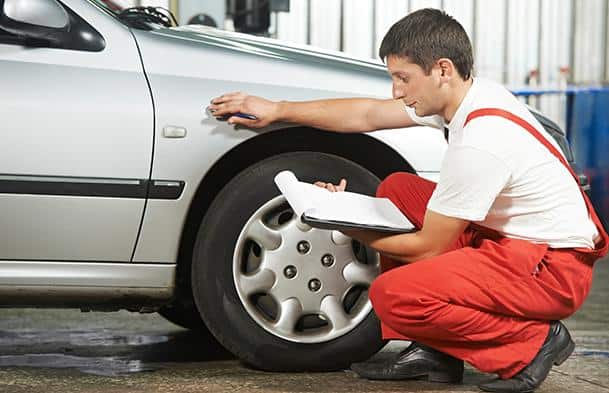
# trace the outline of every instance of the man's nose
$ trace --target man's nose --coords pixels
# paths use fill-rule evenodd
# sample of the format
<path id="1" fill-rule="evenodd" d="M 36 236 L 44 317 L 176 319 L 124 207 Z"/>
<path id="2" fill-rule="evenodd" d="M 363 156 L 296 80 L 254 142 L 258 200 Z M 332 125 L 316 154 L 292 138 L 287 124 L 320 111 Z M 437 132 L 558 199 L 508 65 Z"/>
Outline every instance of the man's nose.
<path id="1" fill-rule="evenodd" d="M 393 99 L 400 99 L 404 97 L 404 95 L 403 91 L 400 87 L 393 83 L 392 90 Z"/>

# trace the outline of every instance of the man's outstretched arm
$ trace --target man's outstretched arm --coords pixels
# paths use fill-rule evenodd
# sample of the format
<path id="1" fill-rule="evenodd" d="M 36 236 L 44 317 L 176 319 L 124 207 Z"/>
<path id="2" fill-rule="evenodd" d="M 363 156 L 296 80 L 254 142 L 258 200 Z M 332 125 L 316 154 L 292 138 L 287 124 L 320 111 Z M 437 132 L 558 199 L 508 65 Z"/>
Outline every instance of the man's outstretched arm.
<path id="1" fill-rule="evenodd" d="M 421 230 L 413 233 L 392 235 L 374 231 L 361 231 L 355 230 L 343 232 L 347 235 L 396 260 L 407 263 L 429 258 L 444 253 L 454 244 L 470 223 L 466 220 L 447 216 L 427 210 Z"/>
<path id="2" fill-rule="evenodd" d="M 272 101 L 260 97 L 248 95 L 244 93 L 228 93 L 212 99 L 209 109 L 215 116 L 229 116 L 236 113 L 245 113 L 256 116 L 256 120 L 247 119 L 233 116 L 228 121 L 232 124 L 238 124 L 252 128 L 261 128 L 278 121 L 300 124 L 334 132 L 364 132 L 382 129 L 401 128 L 416 125 L 404 108 L 404 104 L 401 100 L 387 99 L 357 98 L 331 99 L 302 102 Z"/>

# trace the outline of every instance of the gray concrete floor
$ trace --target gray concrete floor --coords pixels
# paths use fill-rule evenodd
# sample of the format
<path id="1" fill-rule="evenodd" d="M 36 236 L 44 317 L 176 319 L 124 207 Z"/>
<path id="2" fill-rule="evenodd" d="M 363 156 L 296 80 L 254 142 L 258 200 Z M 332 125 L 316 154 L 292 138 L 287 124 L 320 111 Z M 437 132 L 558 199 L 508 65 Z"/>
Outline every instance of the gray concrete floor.
<path id="1" fill-rule="evenodd" d="M 155 314 L 143 315 L 124 312 L 112 313 L 81 313 L 75 310 L 0 309 L 0 393 L 35 392 L 51 393 L 56 392 L 239 392 L 402 392 L 415 391 L 438 392 L 477 392 L 476 383 L 492 377 L 467 368 L 463 385 L 435 384 L 421 381 L 393 382 L 362 380 L 349 371 L 326 373 L 267 373 L 246 368 L 222 349 L 199 340 L 196 334 L 176 327 Z M 560 367 L 555 367 L 538 392 L 609 392 L 609 259 L 596 263 L 593 289 L 582 309 L 566 322 L 577 344 L 575 353 Z M 403 343 L 391 342 L 379 356 L 386 356 L 400 349 Z"/>

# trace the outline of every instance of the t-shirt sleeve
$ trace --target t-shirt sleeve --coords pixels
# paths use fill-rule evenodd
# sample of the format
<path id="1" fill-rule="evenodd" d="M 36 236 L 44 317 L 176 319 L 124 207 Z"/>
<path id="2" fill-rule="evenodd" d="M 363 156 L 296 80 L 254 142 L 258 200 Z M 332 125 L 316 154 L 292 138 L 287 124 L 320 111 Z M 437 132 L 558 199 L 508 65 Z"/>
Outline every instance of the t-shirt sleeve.
<path id="1" fill-rule="evenodd" d="M 428 116 L 421 117 L 416 114 L 414 109 L 405 105 L 404 107 L 406 112 L 411 118 L 414 122 L 422 126 L 427 126 L 440 129 L 444 129 L 444 122 L 441 116 L 436 115 Z"/>
<path id="2" fill-rule="evenodd" d="M 446 153 L 442 164 L 439 181 L 428 203 L 427 208 L 433 211 L 447 216 L 459 218 L 471 221 L 480 221 L 484 220 L 497 197 L 509 180 L 511 172 L 505 163 L 490 152 L 473 147 L 459 145 L 461 146 L 450 146 Z"/>

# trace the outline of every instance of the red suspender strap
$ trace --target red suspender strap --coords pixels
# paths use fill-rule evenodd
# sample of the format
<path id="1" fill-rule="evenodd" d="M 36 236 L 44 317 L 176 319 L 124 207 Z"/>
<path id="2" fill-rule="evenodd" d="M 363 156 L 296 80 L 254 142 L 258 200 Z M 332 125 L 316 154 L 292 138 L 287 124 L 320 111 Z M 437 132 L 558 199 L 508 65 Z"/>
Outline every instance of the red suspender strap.
<path id="1" fill-rule="evenodd" d="M 467 117 L 464 126 L 470 121 L 476 118 L 484 116 L 498 116 L 504 118 L 513 122 L 525 129 L 548 149 L 567 169 L 571 174 L 579 186 L 579 179 L 564 157 L 538 130 L 525 120 L 507 111 L 497 108 L 483 108 L 471 112 Z M 607 233 L 604 229 L 586 193 L 580 188 L 590 216 L 598 230 L 600 239 L 597 240 L 595 250 L 590 253 L 600 257 L 606 255 L 609 248 L 609 237 Z"/>

